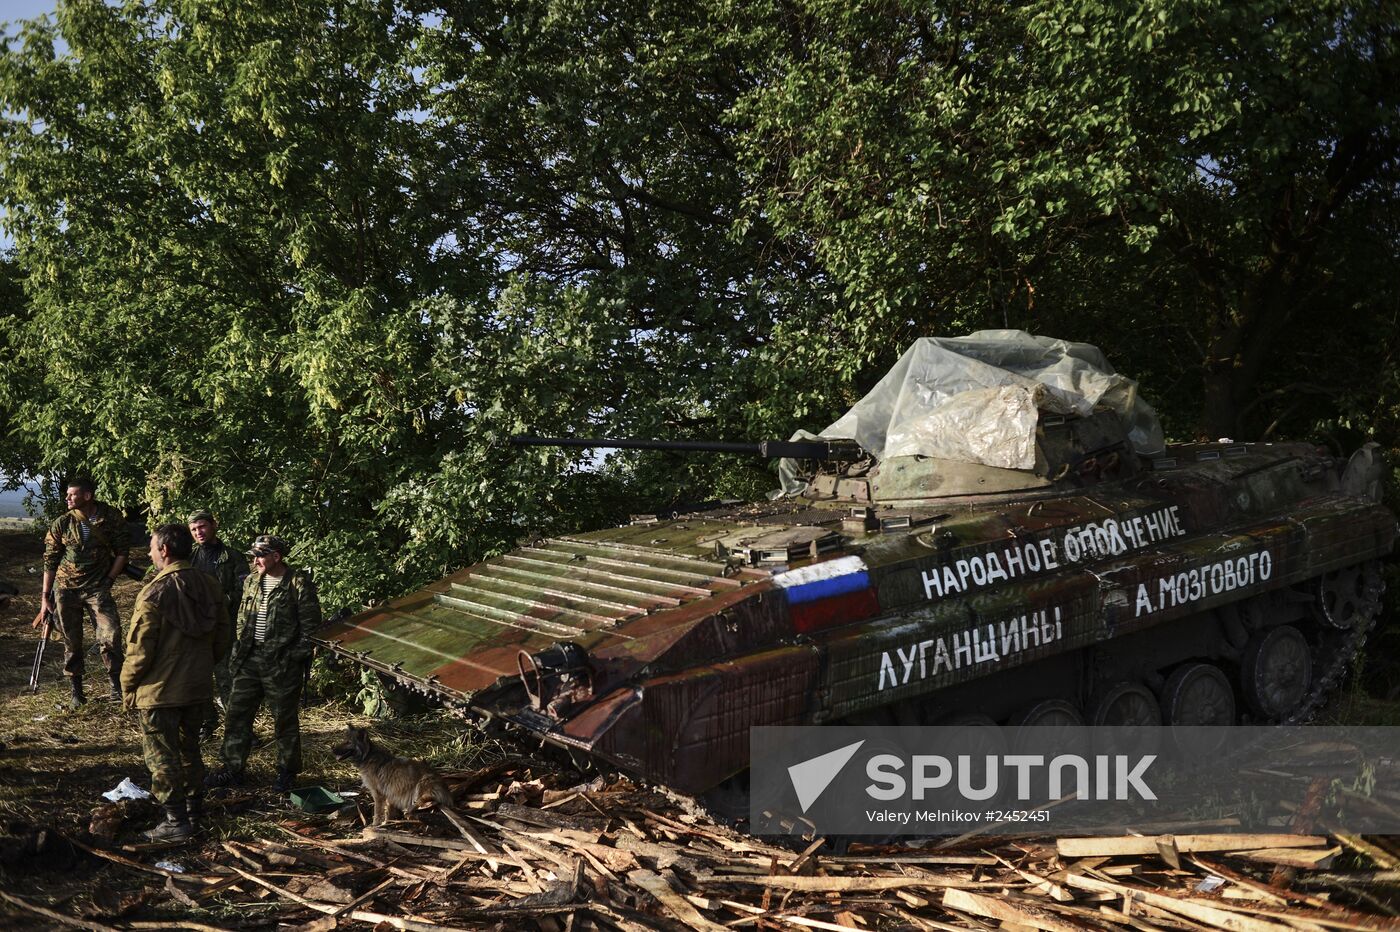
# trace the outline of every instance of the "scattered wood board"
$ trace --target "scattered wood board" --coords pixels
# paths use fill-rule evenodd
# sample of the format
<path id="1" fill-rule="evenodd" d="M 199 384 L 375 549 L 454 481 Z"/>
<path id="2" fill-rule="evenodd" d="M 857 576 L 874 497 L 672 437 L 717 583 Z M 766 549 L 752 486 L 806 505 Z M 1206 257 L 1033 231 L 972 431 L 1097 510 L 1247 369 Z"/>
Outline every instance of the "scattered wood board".
<path id="1" fill-rule="evenodd" d="M 1394 863 L 1380 845 L 1355 836 L 1223 833 L 1051 839 L 989 837 L 956 851 L 874 846 L 838 856 L 819 840 L 754 838 L 710 821 L 677 799 L 618 780 L 581 787 L 552 784 L 535 763 L 518 763 L 472 779 L 473 806 L 368 828 L 329 817 L 289 815 L 277 840 L 230 838 L 198 842 L 173 854 L 186 873 L 153 866 L 173 853 L 167 849 L 118 852 L 87 846 L 123 884 L 150 891 L 149 906 L 171 911 L 218 908 L 230 913 L 256 905 L 258 921 L 312 930 L 346 928 L 351 922 L 421 932 L 501 926 L 513 932 L 668 929 L 995 929 L 1076 932 L 1099 929 L 1358 932 L 1395 927 L 1394 917 L 1333 901 L 1325 886 L 1354 890 L 1358 876 L 1369 882 L 1400 882 Z M 43 919 L 77 928 L 108 929 L 101 917 L 72 915 L 72 904 L 26 897 L 0 900 L 0 922 Z M 1380 870 L 1329 873 L 1333 859 L 1343 848 L 1368 857 Z M 124 928 L 171 928 L 168 922 L 144 922 L 139 912 L 110 921 Z M 1284 864 L 1299 874 L 1290 887 L 1270 885 L 1270 870 Z"/>

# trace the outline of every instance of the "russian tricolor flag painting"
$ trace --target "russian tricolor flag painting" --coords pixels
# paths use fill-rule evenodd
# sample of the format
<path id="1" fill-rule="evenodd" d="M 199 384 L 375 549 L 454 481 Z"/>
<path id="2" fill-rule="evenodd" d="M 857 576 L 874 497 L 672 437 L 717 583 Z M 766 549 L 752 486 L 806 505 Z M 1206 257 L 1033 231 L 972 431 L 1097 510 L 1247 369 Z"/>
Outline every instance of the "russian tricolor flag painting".
<path id="1" fill-rule="evenodd" d="M 782 573 L 774 576 L 774 584 L 783 591 L 788 601 L 791 619 L 796 632 L 805 633 L 869 618 L 880 610 L 864 561 L 859 556 L 845 556 Z"/>

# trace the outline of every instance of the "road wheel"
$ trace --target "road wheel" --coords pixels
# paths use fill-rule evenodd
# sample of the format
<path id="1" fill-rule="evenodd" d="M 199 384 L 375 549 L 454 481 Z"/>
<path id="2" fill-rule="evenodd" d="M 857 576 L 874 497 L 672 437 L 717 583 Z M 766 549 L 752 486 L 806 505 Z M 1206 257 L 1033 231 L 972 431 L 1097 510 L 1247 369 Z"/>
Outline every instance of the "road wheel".
<path id="1" fill-rule="evenodd" d="M 1031 726 L 1039 727 L 1078 726 L 1083 724 L 1083 718 L 1077 707 L 1071 702 L 1061 699 L 1045 699 L 1034 703 L 1023 710 L 1014 720 L 1014 724 L 1020 727 Z"/>
<path id="2" fill-rule="evenodd" d="M 1171 740 L 1179 752 L 1189 759 L 1202 760 L 1220 752 L 1225 746 L 1228 735 L 1224 726 L 1235 724 L 1235 698 L 1229 678 L 1216 665 L 1200 662 L 1190 662 L 1178 667 L 1167 680 L 1163 690 L 1161 705 L 1165 722 L 1172 727 Z M 1193 726 L 1218 726 L 1211 729 Z"/>
<path id="3" fill-rule="evenodd" d="M 1292 625 L 1282 625 L 1253 635 L 1245 650 L 1241 672 L 1241 682 L 1243 695 L 1250 709 L 1258 715 L 1270 719 L 1281 719 L 1297 708 L 1307 695 L 1312 681 L 1312 665 L 1311 648 L 1305 636 Z"/>
<path id="4" fill-rule="evenodd" d="M 1229 679 L 1216 665 L 1200 662 L 1185 663 L 1175 670 L 1164 687 L 1161 705 L 1166 722 L 1171 725 L 1230 725 L 1235 723 L 1235 699 Z"/>
<path id="5" fill-rule="evenodd" d="M 1096 726 L 1153 726 L 1161 724 L 1161 708 L 1154 694 L 1144 685 L 1138 682 L 1124 681 L 1110 687 L 1099 694 L 1093 704 L 1092 724 Z"/>
<path id="6" fill-rule="evenodd" d="M 1379 609 L 1382 586 L 1377 566 L 1374 561 L 1343 568 L 1323 575 L 1314 581 L 1315 613 L 1320 621 L 1337 629 L 1350 630 L 1360 622 L 1374 615 Z"/>
<path id="7" fill-rule="evenodd" d="M 955 763 L 962 755 L 967 757 L 971 766 L 970 786 L 981 789 L 987 785 L 989 775 L 984 764 L 990 756 L 999 764 L 1008 751 L 1006 732 L 987 715 L 979 713 L 956 713 L 939 722 L 939 726 L 958 727 L 958 733 L 939 749 L 939 753 Z M 1006 785 L 998 782 L 998 790 L 991 797 L 978 801 L 979 805 L 993 806 L 1006 795 Z M 953 806 L 966 804 L 955 797 L 950 797 Z M 940 808 L 937 804 L 929 802 L 930 808 Z"/>
<path id="8" fill-rule="evenodd" d="M 1011 752 L 1018 754 L 1042 755 L 1048 760 L 1062 754 L 1086 754 L 1088 750 L 1087 735 L 1082 728 L 1084 724 L 1083 716 L 1075 704 L 1063 699 L 1053 698 L 1040 700 L 1026 707 L 1013 719 L 1010 740 Z"/>
<path id="9" fill-rule="evenodd" d="M 1161 743 L 1160 727 L 1162 720 L 1161 708 L 1155 695 L 1145 684 L 1133 681 L 1123 681 L 1109 687 L 1098 694 L 1092 704 L 1091 724 L 1102 728 L 1094 733 L 1095 753 L 1141 755 L 1157 753 Z"/>

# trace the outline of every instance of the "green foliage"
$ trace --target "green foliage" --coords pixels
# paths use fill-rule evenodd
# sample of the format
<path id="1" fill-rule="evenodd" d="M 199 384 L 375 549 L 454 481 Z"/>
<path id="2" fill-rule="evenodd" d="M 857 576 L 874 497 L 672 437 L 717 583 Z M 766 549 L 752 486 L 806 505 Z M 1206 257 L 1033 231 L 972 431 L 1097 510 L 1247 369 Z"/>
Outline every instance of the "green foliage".
<path id="1" fill-rule="evenodd" d="M 816 305 L 782 329 L 806 349 L 817 323 L 834 328 L 850 375 L 874 368 L 913 336 L 977 325 L 1014 326 L 1102 343 L 1122 368 L 1165 392 L 1183 371 L 1193 374 L 1181 403 L 1165 405 L 1176 429 L 1257 436 L 1270 421 L 1252 402 L 1289 381 L 1274 378 L 1274 367 L 1310 342 L 1290 340 L 1295 326 L 1328 319 L 1314 299 L 1335 307 L 1347 255 L 1395 257 L 1396 160 L 1400 99 L 1395 20 L 1380 5 L 1335 3 L 1082 4 L 1048 3 L 986 8 L 873 2 L 774 7 L 771 77 L 742 99 L 732 115 L 746 127 L 740 152 L 753 177 L 751 201 L 787 237 L 802 238 L 832 279 L 834 307 Z M 1357 269 L 1351 283 L 1381 287 L 1357 311 L 1371 319 L 1397 300 L 1393 270 L 1371 279 Z"/>
<path id="2" fill-rule="evenodd" d="M 444 6 L 397 0 L 281 4 L 266 0 L 61 0 L 54 19 L 21 25 L 0 57 L 0 199 L 15 247 L 0 269 L 0 472 L 94 473 L 103 496 L 161 519 L 212 506 L 235 541 L 279 531 L 317 574 L 328 608 L 392 595 L 531 537 L 715 497 L 753 498 L 776 483 L 764 464 L 736 457 L 617 453 L 599 468 L 580 453 L 508 447 L 512 433 L 755 440 L 824 426 L 867 390 L 914 337 L 1007 325 L 1096 343 L 1143 385 L 1174 435 L 1314 436 L 1352 447 L 1371 428 L 1400 449 L 1400 384 L 1397 380 L 1397 27 L 1382 4 L 1265 2 L 912 5 L 879 0 L 650 3 L 502 0 Z"/>

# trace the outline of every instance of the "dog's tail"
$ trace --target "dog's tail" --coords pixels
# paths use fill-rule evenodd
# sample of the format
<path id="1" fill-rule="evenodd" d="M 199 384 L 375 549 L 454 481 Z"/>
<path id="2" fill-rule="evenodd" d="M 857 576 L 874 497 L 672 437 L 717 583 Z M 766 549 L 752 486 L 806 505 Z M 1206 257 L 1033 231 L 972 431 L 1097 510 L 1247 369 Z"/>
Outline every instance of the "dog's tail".
<path id="1" fill-rule="evenodd" d="M 455 799 L 444 781 L 437 779 L 425 780 L 419 784 L 420 794 L 418 802 L 418 808 L 425 808 L 431 803 L 444 810 L 453 808 L 455 804 Z"/>

